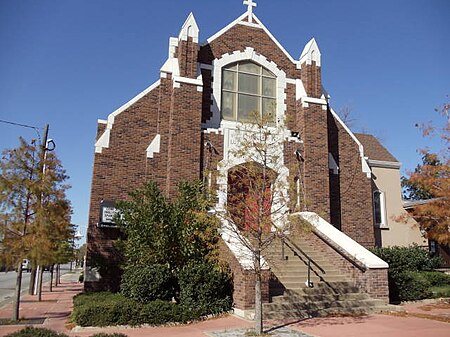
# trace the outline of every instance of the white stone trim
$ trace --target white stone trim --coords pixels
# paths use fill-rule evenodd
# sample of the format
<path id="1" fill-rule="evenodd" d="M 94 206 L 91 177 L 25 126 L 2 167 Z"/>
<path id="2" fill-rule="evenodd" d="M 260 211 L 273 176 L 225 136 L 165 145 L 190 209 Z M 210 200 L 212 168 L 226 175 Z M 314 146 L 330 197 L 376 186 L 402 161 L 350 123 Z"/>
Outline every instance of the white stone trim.
<path id="1" fill-rule="evenodd" d="M 180 88 L 180 83 L 183 83 L 197 86 L 197 91 L 202 92 L 203 90 L 203 80 L 202 75 L 199 75 L 196 79 L 179 76 L 174 76 L 173 79 L 173 87 L 176 88 Z"/>
<path id="2" fill-rule="evenodd" d="M 400 162 L 386 161 L 374 160 L 368 159 L 368 163 L 370 167 L 390 168 L 395 169 L 400 169 L 402 164 Z"/>
<path id="3" fill-rule="evenodd" d="M 297 81 L 297 79 L 290 78 L 286 78 L 286 82 L 287 84 L 296 85 Z"/>
<path id="4" fill-rule="evenodd" d="M 355 259 L 364 265 L 367 269 L 386 269 L 390 266 L 384 261 L 358 243 L 326 221 L 314 212 L 299 212 L 294 214 L 307 221 L 314 226 L 315 230 L 325 237 Z"/>
<path id="5" fill-rule="evenodd" d="M 213 70 L 213 66 L 211 64 L 199 63 L 200 70 L 201 69 L 209 70 L 211 71 Z"/>
<path id="6" fill-rule="evenodd" d="M 327 101 L 324 99 L 315 98 L 311 97 L 302 97 L 300 98 L 302 103 L 309 103 L 318 104 L 323 106 L 323 105 L 327 106 Z"/>
<path id="7" fill-rule="evenodd" d="M 154 153 L 159 153 L 160 151 L 160 134 L 157 134 L 149 145 L 146 150 L 147 158 L 152 158 L 154 157 Z"/>
<path id="8" fill-rule="evenodd" d="M 109 147 L 110 133 L 110 129 L 106 129 L 96 142 L 95 145 L 95 153 L 102 153 L 102 149 L 104 148 L 108 148 Z"/>
<path id="9" fill-rule="evenodd" d="M 212 117 L 206 124 L 206 128 L 210 127 L 217 128 L 225 121 L 221 121 L 221 101 L 222 87 L 221 83 L 222 79 L 222 68 L 228 64 L 245 60 L 250 60 L 264 67 L 273 73 L 274 73 L 277 78 L 277 93 L 276 97 L 277 107 L 277 111 L 276 116 L 277 122 L 283 123 L 286 109 L 286 95 L 285 90 L 287 86 L 285 71 L 279 69 L 277 65 L 272 61 L 269 62 L 266 57 L 255 52 L 253 48 L 247 47 L 244 52 L 239 51 L 235 51 L 231 54 L 224 54 L 220 59 L 216 59 L 213 61 L 212 72 L 213 79 L 212 88 L 213 89 L 212 96 L 213 105 L 211 106 Z"/>
<path id="10" fill-rule="evenodd" d="M 190 36 L 193 40 L 193 42 L 198 43 L 199 32 L 199 28 L 194 17 L 193 13 L 191 12 L 184 23 L 180 32 L 179 35 L 178 39 L 181 40 L 187 41 Z"/>
<path id="11" fill-rule="evenodd" d="M 238 22 L 237 24 L 251 27 L 255 28 L 262 29 L 262 28 L 259 24 L 251 22 L 243 21 Z"/>
<path id="12" fill-rule="evenodd" d="M 216 39 L 222 35 L 227 31 L 237 24 L 241 21 L 242 21 L 247 17 L 247 13 L 245 13 L 243 14 L 232 22 L 223 28 L 206 40 L 206 42 L 202 43 L 202 46 L 209 44 Z"/>
<path id="13" fill-rule="evenodd" d="M 233 314 L 237 316 L 238 317 L 253 321 L 255 317 L 255 310 L 253 309 L 241 309 L 233 307 Z"/>
<path id="14" fill-rule="evenodd" d="M 297 101 L 304 97 L 307 97 L 307 95 L 306 91 L 304 87 L 304 85 L 301 79 L 296 79 L 296 99 Z"/>
<path id="15" fill-rule="evenodd" d="M 336 112 L 330 107 L 330 111 L 333 116 L 338 122 L 345 130 L 355 142 L 358 146 L 361 158 L 362 172 L 366 174 L 367 178 L 371 178 L 372 174 L 371 170 L 367 161 L 369 159 L 368 158 L 364 156 L 364 149 L 362 144 L 361 143 L 353 133 L 347 126 L 340 118 Z"/>
<path id="16" fill-rule="evenodd" d="M 257 17 L 255 14 L 252 14 L 252 19 L 257 23 L 250 23 L 244 19 L 248 18 L 248 13 L 246 12 L 212 36 L 205 41 L 207 42 L 202 43 L 202 46 L 209 44 L 222 35 L 237 24 L 240 24 L 263 29 L 266 33 L 280 49 L 287 57 L 291 62 L 297 66 L 297 68 L 300 68 L 300 62 L 294 59 L 271 33 Z"/>
<path id="17" fill-rule="evenodd" d="M 295 64 L 300 66 L 300 62 L 294 59 L 279 42 L 265 26 L 256 16 L 257 15 L 254 15 L 254 19 L 262 28 L 269 36 L 279 48 L 288 58 L 291 62 Z"/>
<path id="18" fill-rule="evenodd" d="M 314 60 L 319 68 L 321 65 L 321 55 L 320 50 L 315 39 L 316 38 L 312 38 L 305 46 L 302 53 L 300 57 L 300 64 L 306 63 L 307 65 L 311 65 Z"/>
<path id="19" fill-rule="evenodd" d="M 99 119 L 97 121 L 98 124 L 107 124 L 107 120 Z"/>
<path id="20" fill-rule="evenodd" d="M 160 85 L 160 80 L 158 80 L 143 91 L 117 109 L 113 112 L 109 114 L 106 125 L 106 129 L 102 135 L 95 144 L 95 153 L 102 153 L 102 149 L 109 147 L 110 134 L 110 130 L 112 129 L 114 122 L 115 118 L 122 112 L 131 106 L 142 98 L 147 94 Z M 104 124 L 104 121 L 101 123 Z"/>
<path id="21" fill-rule="evenodd" d="M 173 76 L 179 76 L 180 73 L 179 68 L 179 62 L 177 58 L 170 58 L 166 60 L 166 61 L 163 65 L 160 70 L 160 77 L 162 78 L 166 78 L 168 73 L 173 74 Z"/>
<path id="22" fill-rule="evenodd" d="M 220 229 L 220 233 L 222 238 L 230 250 L 236 258 L 243 269 L 248 270 L 253 270 L 254 268 L 253 255 L 252 251 L 248 248 L 251 244 L 243 235 L 239 235 L 238 230 L 235 225 L 226 220 L 222 220 L 222 225 Z M 268 270 L 269 266 L 263 257 L 261 255 L 261 269 Z M 245 241 L 245 244 L 242 242 Z"/>
<path id="23" fill-rule="evenodd" d="M 333 170 L 333 174 L 338 175 L 339 173 L 339 167 L 336 162 L 334 156 L 330 153 L 328 153 L 328 157 L 329 169 Z"/>

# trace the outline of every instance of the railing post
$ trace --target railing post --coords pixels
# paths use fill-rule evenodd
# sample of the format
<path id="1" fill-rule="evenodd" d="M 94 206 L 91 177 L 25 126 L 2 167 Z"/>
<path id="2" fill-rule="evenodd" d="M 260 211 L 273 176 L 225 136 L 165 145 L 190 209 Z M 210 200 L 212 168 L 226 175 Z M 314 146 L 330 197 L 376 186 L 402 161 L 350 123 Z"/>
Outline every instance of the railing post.
<path id="1" fill-rule="evenodd" d="M 284 260 L 285 258 L 285 252 L 284 248 L 285 242 L 284 244 L 284 239 L 282 236 L 281 241 L 281 260 Z"/>
<path id="2" fill-rule="evenodd" d="M 312 288 L 313 286 L 312 282 L 311 281 L 311 274 L 310 276 L 311 270 L 311 260 L 308 256 L 308 264 L 307 281 L 307 287 Z"/>

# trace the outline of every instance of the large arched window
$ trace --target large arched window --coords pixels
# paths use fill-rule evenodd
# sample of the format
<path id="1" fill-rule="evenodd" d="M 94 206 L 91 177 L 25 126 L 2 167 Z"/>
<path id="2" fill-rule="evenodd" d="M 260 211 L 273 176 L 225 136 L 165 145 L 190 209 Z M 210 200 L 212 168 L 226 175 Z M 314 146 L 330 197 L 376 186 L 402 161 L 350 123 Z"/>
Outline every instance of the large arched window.
<path id="1" fill-rule="evenodd" d="M 266 123 L 275 123 L 276 119 L 276 76 L 270 71 L 258 64 L 248 61 L 240 61 L 242 62 L 233 63 L 222 68 L 222 97 L 221 102 L 222 118 L 226 120 L 244 122 L 250 122 L 254 121 L 255 115 L 262 118 Z"/>

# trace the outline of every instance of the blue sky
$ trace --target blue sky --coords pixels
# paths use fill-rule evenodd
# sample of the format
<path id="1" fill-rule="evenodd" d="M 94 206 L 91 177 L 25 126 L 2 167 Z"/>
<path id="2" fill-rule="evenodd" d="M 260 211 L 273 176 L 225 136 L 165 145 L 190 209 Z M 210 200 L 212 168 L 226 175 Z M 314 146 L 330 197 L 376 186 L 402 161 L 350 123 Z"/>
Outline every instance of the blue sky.
<path id="1" fill-rule="evenodd" d="M 159 71 L 167 56 L 169 36 L 176 36 L 189 13 L 193 12 L 200 29 L 200 40 L 204 41 L 247 10 L 240 0 L 215 1 L 195 0 L 186 1 L 118 0 L 0 0 L 0 119 L 41 127 L 50 123 L 50 136 L 57 143 L 57 153 L 71 178 L 69 196 L 74 206 L 73 223 L 80 225 L 83 236 L 86 231 L 97 119 L 104 119 L 112 112 L 158 79 Z M 403 164 L 403 170 L 413 169 L 421 159 L 416 150 L 425 146 L 439 147 L 437 141 L 424 140 L 414 124 L 438 118 L 433 109 L 445 102 L 450 92 L 450 0 L 380 0 L 374 1 L 340 0 L 259 0 L 254 13 L 294 58 L 298 59 L 305 45 L 312 37 L 316 38 L 322 53 L 322 77 L 324 86 L 330 94 L 333 109 L 350 108 L 355 121 L 351 129 L 375 134 Z M 17 146 L 19 135 L 29 139 L 36 135 L 33 130 L 0 123 L 0 150 Z"/>

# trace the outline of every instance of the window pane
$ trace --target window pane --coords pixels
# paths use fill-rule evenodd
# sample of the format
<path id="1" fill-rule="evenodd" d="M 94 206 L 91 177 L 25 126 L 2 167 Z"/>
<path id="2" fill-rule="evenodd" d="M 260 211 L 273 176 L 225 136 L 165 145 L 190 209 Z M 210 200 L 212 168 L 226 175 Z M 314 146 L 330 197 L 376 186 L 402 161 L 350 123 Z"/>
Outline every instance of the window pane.
<path id="1" fill-rule="evenodd" d="M 260 85 L 259 83 L 260 77 L 255 75 L 243 74 L 239 73 L 239 77 L 238 81 L 239 85 L 238 91 L 243 93 L 258 94 L 260 94 Z"/>
<path id="2" fill-rule="evenodd" d="M 235 64 L 228 65 L 223 68 L 225 69 L 233 70 L 237 71 L 237 63 L 233 63 Z"/>
<path id="3" fill-rule="evenodd" d="M 274 78 L 276 77 L 273 73 L 264 68 L 262 68 L 262 73 L 264 76 L 268 76 Z"/>
<path id="4" fill-rule="evenodd" d="M 260 74 L 260 69 L 262 68 L 258 65 L 254 63 L 250 62 L 241 62 L 243 63 L 239 63 L 239 72 L 246 72 L 254 74 Z"/>
<path id="5" fill-rule="evenodd" d="M 260 99 L 257 97 L 252 96 L 248 95 L 239 94 L 238 107 L 238 120 L 241 121 L 255 121 L 255 114 L 259 115 L 260 111 L 260 109 L 259 105 Z"/>
<path id="6" fill-rule="evenodd" d="M 374 193 L 374 209 L 375 223 L 377 224 L 381 224 L 382 220 L 381 209 L 381 193 L 377 191 L 375 192 Z"/>
<path id="7" fill-rule="evenodd" d="M 264 96 L 275 97 L 276 87 L 276 80 L 271 78 L 267 78 L 263 77 L 262 81 L 263 85 L 263 90 L 262 95 Z"/>
<path id="8" fill-rule="evenodd" d="M 262 112 L 263 112 L 264 121 L 265 121 L 269 123 L 274 123 L 276 119 L 276 108 L 275 110 L 276 104 L 275 99 L 273 99 L 263 98 L 262 102 L 263 102 Z"/>
<path id="9" fill-rule="evenodd" d="M 235 106 L 236 94 L 224 91 L 222 93 L 222 107 L 221 105 L 222 111 L 222 118 L 228 120 L 235 120 Z"/>
<path id="10" fill-rule="evenodd" d="M 222 83 L 223 89 L 231 90 L 236 91 L 236 85 L 235 87 L 236 77 L 236 73 L 230 71 L 224 70 L 223 72 L 223 76 Z"/>

